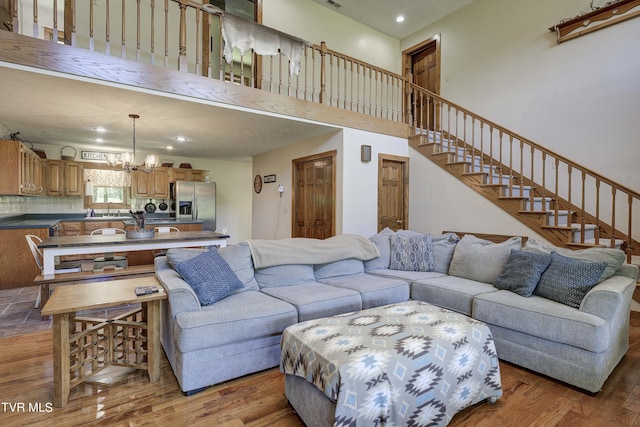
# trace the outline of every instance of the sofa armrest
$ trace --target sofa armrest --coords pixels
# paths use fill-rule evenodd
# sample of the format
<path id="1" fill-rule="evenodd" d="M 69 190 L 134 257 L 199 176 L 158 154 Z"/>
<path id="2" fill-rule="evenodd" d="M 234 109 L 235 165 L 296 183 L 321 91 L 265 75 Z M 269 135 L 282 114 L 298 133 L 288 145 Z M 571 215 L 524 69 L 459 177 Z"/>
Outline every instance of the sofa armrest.
<path id="1" fill-rule="evenodd" d="M 169 303 L 171 307 L 171 311 L 174 316 L 183 312 L 192 312 L 201 310 L 200 302 L 197 296 L 193 290 L 169 264 L 166 260 L 166 257 L 155 257 L 156 272 L 156 276 L 165 288 L 167 292 Z"/>
<path id="2" fill-rule="evenodd" d="M 626 318 L 629 311 L 631 301 L 636 284 L 636 280 L 626 276 L 618 275 L 614 275 L 597 285 L 588 292 L 584 298 L 580 306 L 580 311 L 586 312 L 597 316 L 610 322 L 621 312 Z"/>

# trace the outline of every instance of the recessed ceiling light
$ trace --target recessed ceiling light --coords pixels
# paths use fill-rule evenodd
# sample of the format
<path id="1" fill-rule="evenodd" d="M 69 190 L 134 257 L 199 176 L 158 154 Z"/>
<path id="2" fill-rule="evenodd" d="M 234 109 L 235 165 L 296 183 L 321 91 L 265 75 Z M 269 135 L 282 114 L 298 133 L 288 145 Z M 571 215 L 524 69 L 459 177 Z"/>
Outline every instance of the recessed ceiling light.
<path id="1" fill-rule="evenodd" d="M 102 143 L 105 141 L 101 138 L 97 138 L 94 140 L 98 143 Z"/>
<path id="2" fill-rule="evenodd" d="M 180 142 L 184 142 L 187 141 L 187 138 L 183 136 L 180 136 L 176 137 L 176 140 Z"/>
<path id="3" fill-rule="evenodd" d="M 405 18 L 404 16 L 400 15 L 396 17 L 396 22 L 400 23 L 403 22 L 404 22 Z"/>
<path id="4" fill-rule="evenodd" d="M 169 150 L 173 150 L 174 147 L 169 145 L 165 147 L 167 148 L 165 149 Z"/>
<path id="5" fill-rule="evenodd" d="M 93 129 L 97 132 L 106 132 L 106 129 L 102 127 L 97 127 Z"/>

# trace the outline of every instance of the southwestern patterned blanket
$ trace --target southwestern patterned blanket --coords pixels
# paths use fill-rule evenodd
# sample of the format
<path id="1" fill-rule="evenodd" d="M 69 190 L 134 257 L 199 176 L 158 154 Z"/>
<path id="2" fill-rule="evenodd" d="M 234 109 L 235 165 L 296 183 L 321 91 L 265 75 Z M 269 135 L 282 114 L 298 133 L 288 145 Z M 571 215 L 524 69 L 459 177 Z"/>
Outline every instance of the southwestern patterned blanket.
<path id="1" fill-rule="evenodd" d="M 303 322 L 289 327 L 283 332 L 280 371 L 302 377 L 316 386 L 329 398 L 336 402 L 335 426 L 423 426 L 446 425 L 458 411 L 483 400 L 495 401 L 502 396 L 499 364 L 492 336 L 487 325 L 466 316 L 422 302 L 408 301 L 346 314 Z"/>

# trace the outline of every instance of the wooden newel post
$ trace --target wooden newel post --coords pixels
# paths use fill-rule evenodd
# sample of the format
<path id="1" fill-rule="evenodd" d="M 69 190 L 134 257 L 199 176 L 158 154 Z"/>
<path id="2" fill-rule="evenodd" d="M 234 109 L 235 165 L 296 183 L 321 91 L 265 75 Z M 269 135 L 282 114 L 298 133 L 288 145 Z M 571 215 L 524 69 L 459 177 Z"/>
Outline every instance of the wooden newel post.
<path id="1" fill-rule="evenodd" d="M 325 103 L 326 93 L 326 62 L 325 58 L 327 51 L 326 43 L 323 40 L 321 43 L 320 56 L 321 54 L 320 78 L 320 87 L 319 101 L 322 105 Z"/>
<path id="2" fill-rule="evenodd" d="M 186 12 L 187 4 L 188 0 L 180 0 L 180 13 L 179 36 L 179 50 L 178 67 L 179 71 L 187 72 L 187 65 L 188 67 L 186 52 L 187 52 L 186 41 L 186 33 L 187 30 L 186 25 Z"/>
<path id="3" fill-rule="evenodd" d="M 411 125 L 413 123 L 412 110 L 413 112 L 411 95 L 412 93 L 411 84 L 409 83 L 413 82 L 413 76 L 411 71 L 407 70 L 405 77 L 404 83 L 405 93 L 405 107 L 404 111 L 405 117 L 405 123 L 409 124 Z"/>

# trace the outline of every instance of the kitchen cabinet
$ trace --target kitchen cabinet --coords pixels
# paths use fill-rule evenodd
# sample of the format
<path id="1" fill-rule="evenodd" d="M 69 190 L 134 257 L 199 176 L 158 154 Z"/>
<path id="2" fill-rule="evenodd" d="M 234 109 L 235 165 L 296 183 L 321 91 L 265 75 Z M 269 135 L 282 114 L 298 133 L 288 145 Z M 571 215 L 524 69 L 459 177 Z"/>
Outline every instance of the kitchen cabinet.
<path id="1" fill-rule="evenodd" d="M 170 182 L 174 183 L 174 182 L 182 180 L 183 181 L 192 181 L 205 182 L 205 170 L 189 169 L 179 168 L 171 169 L 170 176 Z"/>
<path id="2" fill-rule="evenodd" d="M 7 140 L 0 140 L 0 195 L 30 195 L 32 196 L 44 194 L 44 180 L 43 161 L 39 156 L 27 147 L 21 141 Z"/>
<path id="3" fill-rule="evenodd" d="M 149 173 L 139 170 L 133 172 L 131 178 L 131 198 L 169 198 L 169 168 L 157 168 Z"/>
<path id="4" fill-rule="evenodd" d="M 33 285 L 34 278 L 42 272 L 37 265 L 25 238 L 26 235 L 35 235 L 44 240 L 49 236 L 49 228 L 34 228 L 32 229 L 0 229 L 0 239 L 3 243 L 4 247 L 10 249 L 0 251 L 0 270 L 2 273 L 0 276 L 0 289 L 20 288 Z"/>
<path id="5" fill-rule="evenodd" d="M 83 166 L 80 162 L 60 160 L 46 160 L 45 165 L 46 177 L 45 181 L 46 189 L 46 195 L 51 196 L 78 197 L 83 197 L 84 193 Z"/>

